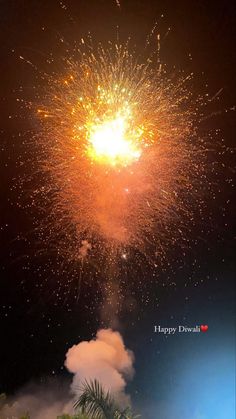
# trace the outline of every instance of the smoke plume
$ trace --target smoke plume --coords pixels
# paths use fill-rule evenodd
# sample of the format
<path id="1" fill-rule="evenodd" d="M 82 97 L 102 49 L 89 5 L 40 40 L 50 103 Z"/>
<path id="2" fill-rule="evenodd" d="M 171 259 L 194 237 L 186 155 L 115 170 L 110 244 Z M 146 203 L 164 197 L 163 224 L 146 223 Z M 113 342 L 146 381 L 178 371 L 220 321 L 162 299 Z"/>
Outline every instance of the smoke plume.
<path id="1" fill-rule="evenodd" d="M 87 255 L 89 250 L 91 250 L 92 246 L 87 240 L 82 240 L 81 245 L 81 247 L 79 249 L 79 257 L 80 259 L 84 259 Z"/>
<path id="2" fill-rule="evenodd" d="M 35 385 L 30 384 L 22 389 L 13 398 L 7 398 L 6 402 L 0 400 L 0 419 L 15 419 L 27 413 L 29 414 L 31 419 L 55 419 L 64 413 L 73 414 L 73 405 L 75 400 L 79 394 L 79 388 L 85 380 L 90 380 L 97 379 L 106 391 L 110 391 L 120 406 L 123 407 L 130 403 L 129 397 L 125 392 L 127 380 L 132 378 L 134 372 L 133 367 L 134 356 L 132 352 L 126 349 L 121 334 L 110 329 L 100 329 L 96 335 L 96 339 L 81 342 L 71 347 L 66 354 L 65 366 L 74 376 L 70 387 L 67 381 L 63 382 L 55 380 L 46 384 Z"/>
<path id="3" fill-rule="evenodd" d="M 134 373 L 133 366 L 134 357 L 132 352 L 125 348 L 125 347 L 122 337 L 119 332 L 115 332 L 110 329 L 102 329 L 97 332 L 96 340 L 85 341 L 73 346 L 67 353 L 65 365 L 69 371 L 74 374 L 72 385 L 72 391 L 78 394 L 78 389 L 83 381 L 97 379 L 106 391 L 110 391 L 122 407 L 129 403 L 129 397 L 125 392 L 126 383 L 127 379 L 131 379 Z"/>
<path id="4" fill-rule="evenodd" d="M 0 404 L 0 419 L 17 419 L 28 414 L 30 415 L 30 419 L 55 419 L 64 413 L 73 413 L 73 404 L 71 395 L 68 390 L 68 382 L 64 383 L 55 380 L 50 382 L 38 385 L 39 384 L 29 384 L 23 388 L 13 397 L 7 397 L 5 404 L 3 398 Z"/>

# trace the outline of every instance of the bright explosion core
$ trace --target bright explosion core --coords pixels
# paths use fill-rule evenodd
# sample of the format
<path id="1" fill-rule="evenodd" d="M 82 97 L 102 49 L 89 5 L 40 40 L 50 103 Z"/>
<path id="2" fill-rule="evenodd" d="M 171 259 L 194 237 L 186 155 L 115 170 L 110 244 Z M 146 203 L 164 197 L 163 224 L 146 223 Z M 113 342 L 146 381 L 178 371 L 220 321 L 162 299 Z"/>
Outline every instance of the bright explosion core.
<path id="1" fill-rule="evenodd" d="M 98 162 L 105 163 L 115 166 L 115 165 L 119 165 L 125 166 L 140 158 L 141 152 L 135 140 L 137 139 L 137 134 L 133 136 L 129 134 L 129 126 L 126 118 L 118 114 L 114 119 L 108 120 L 96 125 L 91 126 L 89 133 L 89 143 L 88 152 L 91 158 Z"/>

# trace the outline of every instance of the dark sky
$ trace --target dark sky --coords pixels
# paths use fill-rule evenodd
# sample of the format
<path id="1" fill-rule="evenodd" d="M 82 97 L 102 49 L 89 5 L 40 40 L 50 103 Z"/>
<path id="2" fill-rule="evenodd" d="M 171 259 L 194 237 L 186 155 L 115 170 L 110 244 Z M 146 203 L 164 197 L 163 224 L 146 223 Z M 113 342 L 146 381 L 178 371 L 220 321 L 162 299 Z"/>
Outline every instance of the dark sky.
<path id="1" fill-rule="evenodd" d="M 121 41 L 131 36 L 138 48 L 157 20 L 162 34 L 171 28 L 169 35 L 163 42 L 161 53 L 163 59 L 170 67 L 174 66 L 196 74 L 195 90 L 201 89 L 204 79 L 211 95 L 223 88 L 220 99 L 215 105 L 216 114 L 205 123 L 204 130 L 219 128 L 228 147 L 234 147 L 235 131 L 235 113 L 229 110 L 235 105 L 235 44 L 235 7 L 233 1 L 161 1 L 121 0 L 121 10 L 113 0 L 66 1 L 67 10 L 62 9 L 56 0 L 46 1 L 5 0 L 0 2 L 2 35 L 1 48 L 1 128 L 2 155 L 1 182 L 1 282 L 0 302 L 1 340 L 0 392 L 12 393 L 30 381 L 52 376 L 67 377 L 63 365 L 66 349 L 81 340 L 91 338 L 99 326 L 99 316 L 90 275 L 85 272 L 79 301 L 72 297 L 76 284 L 74 272 L 72 284 L 68 286 L 68 274 L 62 270 L 52 278 L 53 256 L 49 254 L 42 258 L 34 254 L 33 213 L 17 207 L 17 190 L 13 188 L 16 178 L 23 175 L 23 170 L 16 163 L 22 150 L 20 132 L 27 136 L 32 123 L 26 109 L 18 118 L 19 107 L 15 100 L 20 86 L 24 87 L 23 97 L 30 99 L 35 78 L 32 69 L 17 59 L 20 54 L 40 66 L 43 54 L 56 51 L 58 36 L 62 35 L 69 40 L 78 39 L 90 31 L 93 37 L 100 40 L 115 39 L 118 25 Z M 144 264 L 142 272 L 137 272 L 134 259 L 120 274 L 131 279 L 125 295 L 135 288 L 136 281 L 143 282 L 143 289 L 136 292 L 136 311 L 121 314 L 121 330 L 127 346 L 134 351 L 136 359 L 136 375 L 129 388 L 136 407 L 142 412 L 145 419 L 172 418 L 233 419 L 232 405 L 234 333 L 234 276 L 233 239 L 234 223 L 233 188 L 224 180 L 232 177 L 233 157 L 228 153 L 225 157 L 225 168 L 218 180 L 220 192 L 215 202 L 206 202 L 214 224 L 206 241 L 201 226 L 193 234 L 201 238 L 193 248 L 187 251 L 184 264 L 179 265 L 174 254 L 170 254 L 170 264 L 151 281 L 152 269 Z M 153 333 L 154 324 L 173 326 L 180 324 L 192 325 L 208 324 L 209 330 L 206 334 L 177 336 L 166 338 Z M 26 242 L 17 238 L 31 236 L 31 250 Z M 66 294 L 61 285 L 65 281 L 70 292 Z M 220 397 L 225 400 L 219 405 Z"/>

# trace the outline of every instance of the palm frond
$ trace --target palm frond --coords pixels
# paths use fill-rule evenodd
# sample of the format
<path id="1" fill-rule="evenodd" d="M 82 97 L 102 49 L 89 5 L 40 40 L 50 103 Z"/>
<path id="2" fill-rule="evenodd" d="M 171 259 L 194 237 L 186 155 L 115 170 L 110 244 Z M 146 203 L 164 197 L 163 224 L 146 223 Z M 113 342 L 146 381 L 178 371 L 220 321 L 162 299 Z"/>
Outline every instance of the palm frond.
<path id="1" fill-rule="evenodd" d="M 109 391 L 105 392 L 103 388 L 99 382 L 95 379 L 94 381 L 85 381 L 82 385 L 80 389 L 80 395 L 78 399 L 74 404 L 75 410 L 87 415 L 92 419 L 136 419 L 140 417 L 134 415 L 129 407 L 122 411 L 118 408 L 113 397 L 111 395 Z"/>
<path id="2" fill-rule="evenodd" d="M 95 419 L 114 419 L 115 415 L 116 408 L 114 400 L 108 391 L 106 394 L 98 381 L 95 380 L 90 382 L 86 381 L 83 384 L 81 390 L 81 394 L 78 399 L 74 404 L 74 409 L 81 409 L 82 413 L 86 413 Z"/>
<path id="3" fill-rule="evenodd" d="M 140 418 L 140 415 L 135 415 L 133 414 L 131 409 L 129 408 L 131 407 L 127 407 L 125 410 L 121 411 L 117 410 L 116 412 L 115 419 L 136 419 Z"/>

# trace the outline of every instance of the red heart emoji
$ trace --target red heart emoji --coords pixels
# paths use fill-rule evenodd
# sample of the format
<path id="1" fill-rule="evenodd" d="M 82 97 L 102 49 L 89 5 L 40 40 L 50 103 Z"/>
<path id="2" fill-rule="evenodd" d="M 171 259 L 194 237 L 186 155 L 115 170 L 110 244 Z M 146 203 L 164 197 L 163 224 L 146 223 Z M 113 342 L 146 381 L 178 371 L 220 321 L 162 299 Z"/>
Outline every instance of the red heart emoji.
<path id="1" fill-rule="evenodd" d="M 200 328 L 202 332 L 206 332 L 208 329 L 208 325 L 201 325 Z"/>

